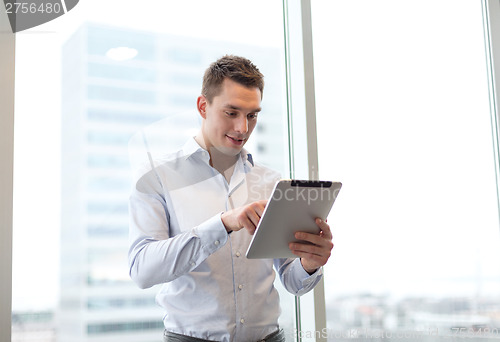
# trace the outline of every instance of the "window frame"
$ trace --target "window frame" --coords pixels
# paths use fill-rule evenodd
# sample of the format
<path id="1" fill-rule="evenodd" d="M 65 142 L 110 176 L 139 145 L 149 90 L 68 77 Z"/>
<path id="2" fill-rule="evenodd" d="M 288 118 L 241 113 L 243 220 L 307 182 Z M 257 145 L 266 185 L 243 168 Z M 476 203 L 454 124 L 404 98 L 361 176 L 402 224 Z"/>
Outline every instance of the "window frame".
<path id="1" fill-rule="evenodd" d="M 314 72 L 312 31 L 311 0 L 283 0 L 284 15 L 286 72 L 287 104 L 289 127 L 288 137 L 289 141 L 290 178 L 318 180 L 318 158 Z M 323 277 L 313 290 L 313 300 L 314 322 L 311 322 L 310 317 L 304 315 L 300 307 L 306 305 L 307 301 L 299 297 L 295 298 L 296 329 L 297 333 L 295 338 L 297 342 L 303 341 L 301 331 L 309 331 L 313 329 L 320 332 L 326 330 L 326 309 L 324 289 L 324 279 Z M 326 336 L 316 336 L 315 340 L 319 342 L 326 342 Z M 307 161 L 305 165 L 296 161 Z"/>
<path id="2" fill-rule="evenodd" d="M 0 76 L 0 111 L 1 115 L 0 136 L 0 156 L 2 163 L 0 170 L 0 274 L 1 280 L 0 285 L 0 341 L 11 341 L 12 293 L 12 241 L 13 233 L 12 229 L 13 207 L 13 164 L 14 142 L 14 101 L 15 79 L 15 35 L 11 29 L 6 11 L 0 11 L 0 51 Z"/>
<path id="3" fill-rule="evenodd" d="M 496 180 L 497 202 L 499 215 L 500 217 L 500 143 L 499 139 L 500 125 L 500 111 L 498 101 L 500 98 L 500 86 L 498 83 L 500 80 L 500 0 L 482 0 L 483 20 L 486 62 L 487 70 L 490 110 L 492 137 Z"/>

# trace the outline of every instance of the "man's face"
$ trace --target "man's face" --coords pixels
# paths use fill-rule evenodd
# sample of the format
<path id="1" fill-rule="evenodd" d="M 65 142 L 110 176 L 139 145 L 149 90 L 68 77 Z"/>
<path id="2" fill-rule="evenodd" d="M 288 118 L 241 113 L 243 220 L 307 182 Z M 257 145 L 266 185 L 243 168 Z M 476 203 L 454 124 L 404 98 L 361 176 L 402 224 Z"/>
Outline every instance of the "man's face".
<path id="1" fill-rule="evenodd" d="M 229 79 L 225 79 L 222 85 L 220 94 L 216 96 L 212 99 L 212 103 L 209 103 L 203 95 L 198 98 L 198 109 L 203 118 L 202 130 L 205 146 L 209 153 L 213 147 L 225 155 L 234 156 L 238 154 L 248 140 L 257 122 L 257 115 L 261 109 L 261 92 L 257 87 L 253 88 L 248 88 L 240 84 Z"/>

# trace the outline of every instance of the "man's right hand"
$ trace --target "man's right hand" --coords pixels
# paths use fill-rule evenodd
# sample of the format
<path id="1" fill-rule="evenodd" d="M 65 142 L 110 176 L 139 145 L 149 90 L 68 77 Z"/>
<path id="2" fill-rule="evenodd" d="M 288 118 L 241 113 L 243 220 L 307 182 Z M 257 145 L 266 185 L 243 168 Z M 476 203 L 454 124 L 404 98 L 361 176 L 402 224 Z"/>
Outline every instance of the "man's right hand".
<path id="1" fill-rule="evenodd" d="M 237 231 L 244 228 L 251 234 L 253 235 L 267 203 L 267 200 L 262 200 L 260 201 L 253 202 L 245 206 L 241 207 L 225 212 L 221 215 L 221 219 L 228 233 L 232 231 Z"/>

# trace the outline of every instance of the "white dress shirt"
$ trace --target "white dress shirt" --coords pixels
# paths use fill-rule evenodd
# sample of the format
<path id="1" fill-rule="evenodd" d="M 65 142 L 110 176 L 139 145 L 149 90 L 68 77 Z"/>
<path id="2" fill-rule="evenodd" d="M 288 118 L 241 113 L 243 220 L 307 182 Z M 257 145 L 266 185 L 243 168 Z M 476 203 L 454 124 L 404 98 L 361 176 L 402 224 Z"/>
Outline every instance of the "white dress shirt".
<path id="1" fill-rule="evenodd" d="M 299 259 L 246 259 L 245 254 L 252 237 L 245 229 L 228 234 L 221 220 L 221 213 L 261 199 L 268 199 L 276 182 L 280 177 L 278 173 L 262 166 L 254 165 L 251 155 L 244 150 L 240 154 L 229 184 L 222 174 L 209 165 L 209 153 L 198 145 L 194 139 L 190 139 L 181 150 L 156 161 L 137 181 L 130 198 L 130 244 L 129 256 L 130 276 L 142 289 L 158 284 L 164 284 L 156 298 L 157 303 L 165 309 L 164 324 L 166 329 L 176 333 L 216 341 L 256 341 L 277 330 L 280 311 L 278 293 L 273 284 L 275 278 L 274 265 L 285 288 L 294 295 L 300 295 L 312 289 L 322 276 L 321 268 L 311 276 L 303 269 Z"/>

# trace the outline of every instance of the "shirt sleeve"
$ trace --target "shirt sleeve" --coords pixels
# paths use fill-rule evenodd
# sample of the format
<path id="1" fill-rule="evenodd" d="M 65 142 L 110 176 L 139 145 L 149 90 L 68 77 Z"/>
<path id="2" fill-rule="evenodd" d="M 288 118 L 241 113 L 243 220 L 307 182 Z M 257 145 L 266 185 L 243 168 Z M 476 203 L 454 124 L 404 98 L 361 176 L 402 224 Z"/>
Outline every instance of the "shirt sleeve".
<path id="1" fill-rule="evenodd" d="M 156 185 L 150 186 L 142 184 L 134 190 L 129 199 L 129 232 L 130 246 L 128 254 L 129 264 L 129 274 L 133 281 L 141 288 L 148 288 L 154 285 L 171 281 L 191 271 L 199 265 L 210 255 L 222 247 L 228 241 L 227 232 L 222 222 L 220 213 L 188 231 L 174 236 L 169 236 L 169 215 L 165 200 Z"/>
<path id="2" fill-rule="evenodd" d="M 287 291 L 296 296 L 300 296 L 312 290 L 320 280 L 323 274 L 322 266 L 312 274 L 310 276 L 304 269 L 300 261 L 300 257 L 295 259 L 275 259 L 274 264 L 283 285 Z"/>

